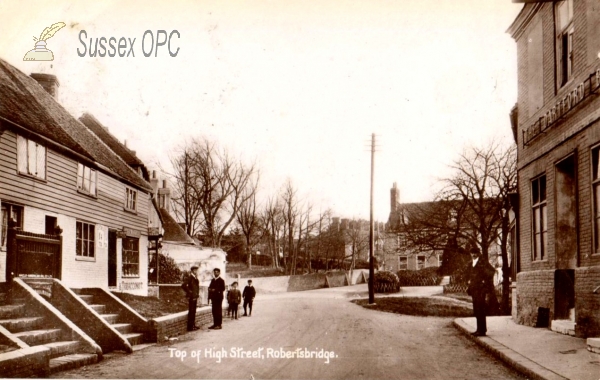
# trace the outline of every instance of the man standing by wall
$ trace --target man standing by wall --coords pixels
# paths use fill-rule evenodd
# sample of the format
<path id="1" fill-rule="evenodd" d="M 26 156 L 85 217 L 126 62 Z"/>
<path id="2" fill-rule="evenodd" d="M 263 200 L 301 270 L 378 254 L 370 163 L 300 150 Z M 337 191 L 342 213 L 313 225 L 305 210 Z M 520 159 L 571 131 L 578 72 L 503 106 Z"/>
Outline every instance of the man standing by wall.
<path id="1" fill-rule="evenodd" d="M 213 325 L 208 328 L 210 329 L 221 329 L 222 321 L 222 304 L 224 296 L 223 294 L 225 290 L 225 284 L 224 280 L 220 276 L 220 269 L 216 267 L 213 271 L 214 277 L 211 281 L 208 290 L 209 295 L 208 296 L 212 306 L 213 321 Z"/>
<path id="2" fill-rule="evenodd" d="M 256 293 L 255 289 L 252 284 L 252 280 L 248 280 L 248 285 L 244 288 L 242 296 L 243 296 L 244 302 L 243 304 L 244 312 L 243 316 L 247 316 L 247 306 L 249 306 L 249 311 L 250 311 L 249 315 L 251 316 L 252 312 L 253 299 L 255 298 Z"/>
<path id="3" fill-rule="evenodd" d="M 189 306 L 187 324 L 187 330 L 190 331 L 198 330 L 199 328 L 195 326 L 195 318 L 196 314 L 197 302 L 199 295 L 199 281 L 197 277 L 198 266 L 191 266 L 190 274 L 185 280 L 182 285 L 182 287 L 185 292 L 189 302 Z"/>
<path id="4" fill-rule="evenodd" d="M 486 318 L 487 311 L 486 302 L 486 296 L 493 284 L 493 276 L 495 272 L 494 268 L 487 261 L 482 258 L 481 253 L 478 248 L 472 248 L 470 252 L 473 262 L 467 269 L 468 287 L 467 293 L 472 297 L 473 309 L 477 323 L 477 330 L 471 334 L 477 336 L 485 336 L 487 331 Z"/>

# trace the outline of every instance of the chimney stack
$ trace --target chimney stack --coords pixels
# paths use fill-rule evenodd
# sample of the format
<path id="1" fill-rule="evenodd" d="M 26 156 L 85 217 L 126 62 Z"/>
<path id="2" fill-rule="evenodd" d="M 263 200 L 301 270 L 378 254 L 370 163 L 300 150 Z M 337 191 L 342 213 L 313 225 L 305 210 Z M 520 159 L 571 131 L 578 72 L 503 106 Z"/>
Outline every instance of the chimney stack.
<path id="1" fill-rule="evenodd" d="M 171 192 L 167 185 L 168 184 L 167 179 L 163 180 L 163 187 L 159 189 L 158 190 L 159 207 L 166 209 L 170 214 L 170 200 L 171 202 L 170 195 L 170 191 Z"/>
<path id="2" fill-rule="evenodd" d="M 60 85 L 58 80 L 56 76 L 51 74 L 33 73 L 29 76 L 38 82 L 55 100 L 58 96 L 58 88 Z"/>
<path id="3" fill-rule="evenodd" d="M 152 173 L 150 181 L 151 187 L 152 187 L 154 196 L 157 196 L 159 181 L 156 174 L 156 170 L 153 170 Z"/>

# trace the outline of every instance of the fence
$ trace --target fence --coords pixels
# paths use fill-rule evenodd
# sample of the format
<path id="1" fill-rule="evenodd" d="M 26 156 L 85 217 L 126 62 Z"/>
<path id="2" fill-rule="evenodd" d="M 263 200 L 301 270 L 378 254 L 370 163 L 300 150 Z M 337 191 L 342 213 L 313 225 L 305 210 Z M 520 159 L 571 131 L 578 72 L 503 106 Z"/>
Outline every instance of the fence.
<path id="1" fill-rule="evenodd" d="M 416 271 L 398 271 L 398 275 L 400 286 L 436 286 L 441 284 L 443 277 L 433 274 L 414 272 Z"/>

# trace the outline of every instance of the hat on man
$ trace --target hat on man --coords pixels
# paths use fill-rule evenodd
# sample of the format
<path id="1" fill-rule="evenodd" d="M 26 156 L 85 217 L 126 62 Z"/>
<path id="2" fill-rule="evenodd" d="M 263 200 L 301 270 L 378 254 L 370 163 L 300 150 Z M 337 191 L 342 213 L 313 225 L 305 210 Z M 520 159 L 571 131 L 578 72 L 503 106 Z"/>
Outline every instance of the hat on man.
<path id="1" fill-rule="evenodd" d="M 193 270 L 200 268 L 198 266 L 194 265 L 192 265 L 190 269 L 190 270 L 194 271 Z"/>
<path id="2" fill-rule="evenodd" d="M 480 255 L 481 253 L 481 252 L 478 247 L 474 247 L 470 249 L 469 253 L 472 255 Z"/>

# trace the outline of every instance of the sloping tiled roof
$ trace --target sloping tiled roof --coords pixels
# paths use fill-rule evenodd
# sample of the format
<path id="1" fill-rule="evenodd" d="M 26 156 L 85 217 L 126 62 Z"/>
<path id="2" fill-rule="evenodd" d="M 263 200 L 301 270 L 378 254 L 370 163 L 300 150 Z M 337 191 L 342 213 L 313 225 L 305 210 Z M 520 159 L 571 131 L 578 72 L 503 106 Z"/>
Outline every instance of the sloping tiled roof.
<path id="1" fill-rule="evenodd" d="M 169 213 L 166 209 L 160 207 L 159 211 L 163 222 L 163 227 L 164 231 L 163 236 L 163 241 L 183 243 L 186 244 L 195 244 L 194 240 L 189 236 L 177 222 Z"/>
<path id="2" fill-rule="evenodd" d="M 138 175 L 134 170 L 84 125 L 67 112 L 37 81 L 23 73 L 5 61 L 0 58 L 0 116 L 19 126 L 59 144 L 101 165 L 111 173 L 140 188 L 147 191 L 152 192 L 151 185 Z"/>
<path id="3" fill-rule="evenodd" d="M 92 115 L 88 113 L 84 113 L 78 120 L 83 123 L 87 127 L 110 148 L 118 155 L 130 166 L 134 168 L 141 167 L 143 172 L 144 172 L 145 178 L 148 178 L 148 173 L 142 161 L 129 149 L 124 145 L 114 136 L 109 132 L 107 128 L 103 125 Z"/>

